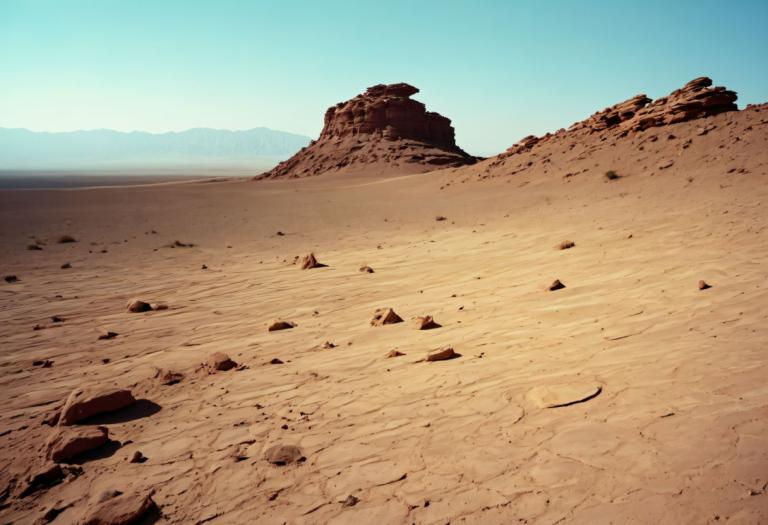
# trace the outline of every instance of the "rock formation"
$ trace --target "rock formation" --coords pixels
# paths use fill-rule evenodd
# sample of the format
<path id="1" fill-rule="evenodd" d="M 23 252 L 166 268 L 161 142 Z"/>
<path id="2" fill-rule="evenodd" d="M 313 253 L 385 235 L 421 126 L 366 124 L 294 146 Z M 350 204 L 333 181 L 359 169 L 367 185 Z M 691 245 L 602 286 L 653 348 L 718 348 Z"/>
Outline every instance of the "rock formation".
<path id="1" fill-rule="evenodd" d="M 444 167 L 455 167 L 474 163 L 477 159 L 466 153 L 455 144 L 454 130 L 449 119 L 433 112 L 426 111 L 424 104 L 409 98 L 420 90 L 408 84 L 377 85 L 369 88 L 364 93 L 326 110 L 324 127 L 318 139 L 292 157 L 258 178 L 297 178 L 335 171 L 352 172 L 371 172 L 420 173 Z"/>
<path id="2" fill-rule="evenodd" d="M 649 129 L 716 115 L 725 112 L 738 110 L 736 103 L 737 94 L 723 87 L 711 87 L 713 81 L 707 77 L 698 77 L 668 95 L 654 101 L 644 94 L 640 94 L 596 113 L 584 120 L 574 123 L 568 130 L 562 129 L 553 134 L 548 133 L 542 137 L 528 136 L 506 150 L 491 165 L 510 156 L 531 151 L 537 144 L 576 134 L 584 133 L 588 134 L 605 133 L 615 134 L 620 137 Z"/>

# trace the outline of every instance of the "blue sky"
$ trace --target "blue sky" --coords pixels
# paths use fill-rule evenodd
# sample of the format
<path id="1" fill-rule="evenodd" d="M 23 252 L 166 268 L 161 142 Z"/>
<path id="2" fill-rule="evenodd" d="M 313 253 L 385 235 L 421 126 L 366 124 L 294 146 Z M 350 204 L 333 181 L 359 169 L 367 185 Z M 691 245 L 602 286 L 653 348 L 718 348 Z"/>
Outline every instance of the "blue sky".
<path id="1" fill-rule="evenodd" d="M 655 99 L 703 74 L 739 93 L 739 104 L 768 101 L 768 0 L 732 1 L 490 1 L 177 0 L 0 0 L 0 127 L 25 127 L 36 130 L 112 129 L 162 131 L 201 127 L 243 129 L 260 126 L 316 136 L 322 127 L 324 109 L 377 83 L 408 82 L 422 89 L 416 98 L 454 121 L 458 144 L 474 154 L 498 153 L 525 135 L 555 130 L 642 91 Z"/>

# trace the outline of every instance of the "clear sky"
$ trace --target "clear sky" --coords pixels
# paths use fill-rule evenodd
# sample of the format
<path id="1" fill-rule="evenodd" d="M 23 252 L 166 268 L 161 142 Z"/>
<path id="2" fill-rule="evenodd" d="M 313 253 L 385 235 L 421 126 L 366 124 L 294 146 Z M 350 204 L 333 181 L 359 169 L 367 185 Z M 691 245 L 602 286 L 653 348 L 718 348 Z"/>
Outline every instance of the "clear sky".
<path id="1" fill-rule="evenodd" d="M 768 0 L 588 1 L 304 0 L 0 0 L 0 126 L 53 131 L 100 128 L 155 131 L 180 130 L 192 127 L 240 129 L 262 126 L 314 136 L 321 130 L 325 109 L 377 83 L 408 82 L 422 89 L 415 98 L 453 120 L 459 145 L 476 155 L 498 153 L 525 135 L 553 131 L 642 91 L 654 99 L 703 74 L 739 93 L 739 104 L 768 101 Z"/>

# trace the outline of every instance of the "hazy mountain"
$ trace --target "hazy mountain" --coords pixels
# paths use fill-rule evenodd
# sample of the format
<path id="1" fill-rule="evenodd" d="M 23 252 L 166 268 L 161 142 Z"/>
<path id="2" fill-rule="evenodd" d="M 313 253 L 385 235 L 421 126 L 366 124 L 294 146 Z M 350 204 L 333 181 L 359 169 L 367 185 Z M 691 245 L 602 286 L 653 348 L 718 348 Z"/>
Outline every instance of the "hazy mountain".
<path id="1" fill-rule="evenodd" d="M 120 132 L 106 129 L 68 132 L 35 132 L 24 129 L 0 128 L 0 169 L 37 168 L 54 169 L 58 168 L 162 166 L 196 164 L 247 164 L 251 162 L 260 165 L 272 164 L 289 157 L 310 142 L 310 137 L 260 127 L 242 131 L 237 131 L 197 128 L 185 131 L 154 134 L 145 132 Z"/>

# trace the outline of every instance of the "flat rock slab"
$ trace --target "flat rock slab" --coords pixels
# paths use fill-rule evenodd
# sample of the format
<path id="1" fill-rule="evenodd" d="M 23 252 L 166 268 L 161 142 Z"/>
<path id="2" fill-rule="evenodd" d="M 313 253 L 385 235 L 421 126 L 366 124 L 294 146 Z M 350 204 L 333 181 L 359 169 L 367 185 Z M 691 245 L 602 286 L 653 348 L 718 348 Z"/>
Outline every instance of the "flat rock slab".
<path id="1" fill-rule="evenodd" d="M 83 521 L 83 525 L 129 525 L 135 523 L 151 511 L 156 506 L 150 494 L 136 493 L 130 493 L 117 496 L 100 503 L 90 510 Z"/>
<path id="2" fill-rule="evenodd" d="M 130 390 L 117 388 L 100 390 L 90 389 L 76 389 L 70 395 L 61 411 L 60 424 L 65 425 L 71 425 L 94 416 L 115 411 L 133 404 L 136 401 Z"/>
<path id="3" fill-rule="evenodd" d="M 108 431 L 106 427 L 98 426 L 100 427 L 61 427 L 57 428 L 46 443 L 46 457 L 56 463 L 67 462 L 79 455 L 97 448 L 109 442 Z"/>
<path id="4" fill-rule="evenodd" d="M 588 401 L 598 396 L 602 391 L 602 386 L 597 384 L 573 382 L 575 383 L 564 383 L 553 385 L 544 385 L 535 387 L 528 392 L 527 397 L 533 403 L 540 408 L 556 408 L 563 407 Z"/>

